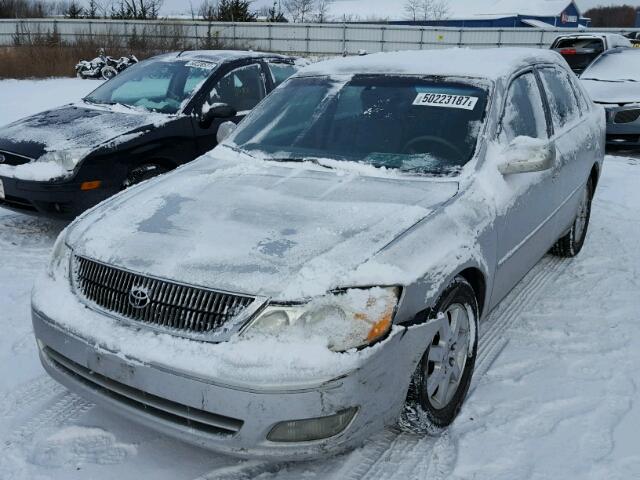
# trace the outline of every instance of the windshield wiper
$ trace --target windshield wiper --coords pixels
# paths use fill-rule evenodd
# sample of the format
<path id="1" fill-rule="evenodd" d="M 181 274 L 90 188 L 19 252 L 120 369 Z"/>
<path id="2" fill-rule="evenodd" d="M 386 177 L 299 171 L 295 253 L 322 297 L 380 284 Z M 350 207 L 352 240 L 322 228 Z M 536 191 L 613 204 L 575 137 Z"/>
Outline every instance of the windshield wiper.
<path id="1" fill-rule="evenodd" d="M 266 160 L 271 161 L 283 163 L 303 163 L 307 162 L 329 169 L 333 169 L 333 167 L 324 164 L 319 160 L 315 158 L 296 158 L 285 157 L 281 158 L 266 158 Z"/>

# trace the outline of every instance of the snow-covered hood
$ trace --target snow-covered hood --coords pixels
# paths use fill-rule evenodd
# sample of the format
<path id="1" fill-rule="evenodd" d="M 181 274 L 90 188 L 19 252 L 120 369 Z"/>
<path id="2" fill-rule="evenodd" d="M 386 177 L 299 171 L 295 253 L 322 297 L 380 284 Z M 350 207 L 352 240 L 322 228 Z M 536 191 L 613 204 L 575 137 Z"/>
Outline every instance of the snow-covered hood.
<path id="1" fill-rule="evenodd" d="M 600 81 L 583 79 L 582 82 L 591 97 L 593 101 L 600 103 L 635 103 L 640 102 L 640 82 L 630 81 Z"/>
<path id="2" fill-rule="evenodd" d="M 145 130 L 166 123 L 171 117 L 159 114 L 130 109 L 120 106 L 92 106 L 80 103 L 63 106 L 34 115 L 0 128 L 0 149 L 37 159 L 47 152 L 74 149 L 86 149 L 90 151 L 123 135 Z"/>
<path id="3" fill-rule="evenodd" d="M 333 171 L 305 165 L 280 164 L 237 158 L 233 161 L 214 158 L 215 152 L 177 171 L 142 185 L 104 204 L 75 223 L 70 230 L 68 242 L 77 254 L 141 273 L 195 285 L 286 300 L 295 300 L 321 294 L 333 288 L 351 286 L 341 284 L 346 275 L 458 192 L 458 183 L 450 181 L 364 176 L 355 172 Z"/>

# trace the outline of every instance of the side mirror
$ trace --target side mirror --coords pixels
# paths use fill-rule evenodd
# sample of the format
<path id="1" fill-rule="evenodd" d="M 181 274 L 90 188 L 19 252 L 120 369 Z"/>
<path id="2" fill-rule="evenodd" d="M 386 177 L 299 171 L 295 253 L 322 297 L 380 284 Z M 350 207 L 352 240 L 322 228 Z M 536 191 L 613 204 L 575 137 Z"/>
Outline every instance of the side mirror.
<path id="1" fill-rule="evenodd" d="M 217 140 L 218 144 L 222 143 L 235 130 L 237 126 L 234 122 L 230 121 L 226 121 L 221 124 L 218 129 L 217 136 Z"/>
<path id="2" fill-rule="evenodd" d="M 237 111 L 229 105 L 224 103 L 216 103 L 211 105 L 206 103 L 203 107 L 200 119 L 200 123 L 203 128 L 209 128 L 215 119 L 223 119 L 235 117 L 237 115 Z"/>
<path id="3" fill-rule="evenodd" d="M 503 152 L 505 161 L 497 167 L 502 175 L 506 175 L 523 173 L 540 172 L 551 169 L 554 165 L 556 160 L 556 150 L 554 142 L 526 137 L 516 137 Z"/>

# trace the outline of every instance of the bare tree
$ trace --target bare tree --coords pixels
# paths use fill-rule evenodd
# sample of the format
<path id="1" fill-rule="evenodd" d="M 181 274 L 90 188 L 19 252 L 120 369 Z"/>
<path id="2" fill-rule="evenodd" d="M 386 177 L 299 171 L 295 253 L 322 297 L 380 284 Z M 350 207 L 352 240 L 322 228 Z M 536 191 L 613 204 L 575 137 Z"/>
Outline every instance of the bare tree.
<path id="1" fill-rule="evenodd" d="M 406 0 L 404 5 L 404 9 L 406 13 L 409 20 L 413 21 L 417 21 L 420 15 L 420 7 L 422 3 L 422 0 Z"/>
<path id="2" fill-rule="evenodd" d="M 142 20 L 157 19 L 164 1 L 165 0 L 120 0 L 111 6 L 111 17 L 118 19 L 138 19 Z"/>
<path id="3" fill-rule="evenodd" d="M 212 22 L 218 20 L 219 7 L 218 2 L 214 0 L 204 0 L 201 4 L 197 15 L 206 21 Z"/>
<path id="4" fill-rule="evenodd" d="M 313 20 L 318 23 L 326 23 L 329 19 L 329 10 L 333 0 L 316 0 L 313 18 L 314 16 Z"/>
<path id="5" fill-rule="evenodd" d="M 284 0 L 284 6 L 291 18 L 295 22 L 304 22 L 310 20 L 312 13 L 314 8 L 315 0 Z"/>
<path id="6" fill-rule="evenodd" d="M 404 9 L 407 14 L 408 18 L 412 21 L 441 20 L 449 17 L 450 11 L 449 0 L 405 0 Z"/>

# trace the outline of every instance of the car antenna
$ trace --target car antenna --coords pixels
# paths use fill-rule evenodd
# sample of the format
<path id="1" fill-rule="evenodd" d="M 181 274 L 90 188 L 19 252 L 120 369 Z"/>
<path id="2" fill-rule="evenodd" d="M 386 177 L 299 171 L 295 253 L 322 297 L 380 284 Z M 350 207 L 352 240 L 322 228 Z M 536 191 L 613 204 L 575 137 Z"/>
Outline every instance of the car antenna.
<path id="1" fill-rule="evenodd" d="M 180 52 L 179 53 L 176 58 L 180 57 L 182 54 L 190 50 L 183 50 Z"/>

